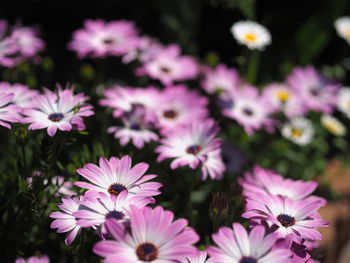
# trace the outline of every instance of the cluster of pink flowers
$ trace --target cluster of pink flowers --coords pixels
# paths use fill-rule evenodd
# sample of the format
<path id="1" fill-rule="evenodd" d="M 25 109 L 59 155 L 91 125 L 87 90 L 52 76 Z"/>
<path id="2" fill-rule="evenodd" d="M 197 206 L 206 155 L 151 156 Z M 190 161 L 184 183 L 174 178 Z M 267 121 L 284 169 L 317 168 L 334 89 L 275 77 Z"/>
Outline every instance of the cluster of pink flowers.
<path id="1" fill-rule="evenodd" d="M 73 129 L 78 130 L 84 130 L 85 128 L 83 117 L 89 116 L 93 115 L 92 107 L 84 102 L 88 99 L 82 92 L 75 95 L 72 88 L 64 88 L 58 87 L 55 92 L 45 89 L 42 94 L 38 91 L 32 90 L 27 86 L 18 83 L 12 84 L 5 82 L 0 82 L 0 125 L 11 129 L 9 122 L 29 124 L 28 130 L 34 130 L 47 128 L 48 136 L 54 136 L 58 129 L 64 131 L 69 131 Z"/>
<path id="2" fill-rule="evenodd" d="M 36 28 L 15 26 L 11 27 L 5 20 L 0 20 L 0 65 L 2 66 L 11 68 L 24 61 L 29 60 L 38 60 L 38 53 L 45 48 L 45 44 L 42 39 L 39 38 Z"/>

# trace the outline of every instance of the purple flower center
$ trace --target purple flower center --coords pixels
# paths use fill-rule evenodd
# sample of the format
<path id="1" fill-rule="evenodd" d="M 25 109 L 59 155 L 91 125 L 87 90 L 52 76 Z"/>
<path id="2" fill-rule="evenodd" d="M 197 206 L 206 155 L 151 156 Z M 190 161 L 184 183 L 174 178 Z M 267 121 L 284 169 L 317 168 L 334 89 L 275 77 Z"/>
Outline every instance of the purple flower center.
<path id="1" fill-rule="evenodd" d="M 311 95 L 315 96 L 313 97 L 318 97 L 320 94 L 320 88 L 316 87 L 313 87 L 310 91 Z"/>
<path id="2" fill-rule="evenodd" d="M 257 260 L 255 258 L 251 257 L 244 257 L 238 262 L 241 263 L 257 263 Z"/>
<path id="3" fill-rule="evenodd" d="M 193 146 L 189 146 L 186 150 L 187 153 L 195 155 L 199 153 L 202 149 L 202 146 L 200 145 L 191 145 Z"/>
<path id="4" fill-rule="evenodd" d="M 123 219 L 124 215 L 122 212 L 118 211 L 110 211 L 106 216 L 107 220 L 109 218 L 113 218 L 118 220 Z"/>
<path id="5" fill-rule="evenodd" d="M 171 71 L 169 67 L 165 66 L 161 66 L 160 69 L 163 73 L 169 73 Z"/>
<path id="6" fill-rule="evenodd" d="M 103 40 L 103 43 L 107 45 L 110 45 L 115 43 L 116 42 L 115 39 L 111 38 L 107 38 Z"/>
<path id="7" fill-rule="evenodd" d="M 139 260 L 144 261 L 150 262 L 156 259 L 158 254 L 158 249 L 154 244 L 146 242 L 139 245 L 136 250 L 136 253 L 139 259 Z"/>
<path id="8" fill-rule="evenodd" d="M 118 183 L 117 183 L 110 185 L 108 189 L 108 192 L 112 195 L 117 196 L 123 191 L 128 189 L 123 185 Z"/>
<path id="9" fill-rule="evenodd" d="M 163 116 L 166 118 L 173 119 L 177 117 L 178 113 L 174 110 L 167 110 L 163 112 Z"/>
<path id="10" fill-rule="evenodd" d="M 141 127 L 138 123 L 132 123 L 131 122 L 130 129 L 138 131 L 142 128 Z"/>
<path id="11" fill-rule="evenodd" d="M 282 214 L 278 216 L 277 219 L 281 224 L 281 225 L 285 227 L 289 227 L 295 225 L 295 221 L 296 222 L 294 217 L 289 216 L 289 215 Z"/>
<path id="12" fill-rule="evenodd" d="M 61 113 L 53 113 L 48 116 L 48 117 L 51 121 L 56 122 L 58 122 L 63 119 L 64 115 Z"/>
<path id="13" fill-rule="evenodd" d="M 254 111 L 248 108 L 244 108 L 243 111 L 244 114 L 248 116 L 252 116 L 254 112 L 252 112 Z"/>

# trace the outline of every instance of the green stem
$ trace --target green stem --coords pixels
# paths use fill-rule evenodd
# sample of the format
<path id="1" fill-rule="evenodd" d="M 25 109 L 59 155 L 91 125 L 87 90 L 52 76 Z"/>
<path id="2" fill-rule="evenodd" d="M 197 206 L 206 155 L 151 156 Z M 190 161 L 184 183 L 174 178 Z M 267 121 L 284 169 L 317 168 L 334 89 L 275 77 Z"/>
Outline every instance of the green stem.
<path id="1" fill-rule="evenodd" d="M 27 170 L 28 172 L 27 168 L 27 164 L 25 152 L 25 148 L 23 144 L 21 144 L 20 149 L 21 147 L 22 158 L 24 170 L 25 175 L 27 175 Z"/>
<path id="2" fill-rule="evenodd" d="M 256 83 L 257 76 L 260 59 L 260 55 L 259 51 L 253 50 L 255 51 L 250 52 L 250 57 L 248 66 L 247 71 L 246 77 L 248 82 L 253 85 Z"/>

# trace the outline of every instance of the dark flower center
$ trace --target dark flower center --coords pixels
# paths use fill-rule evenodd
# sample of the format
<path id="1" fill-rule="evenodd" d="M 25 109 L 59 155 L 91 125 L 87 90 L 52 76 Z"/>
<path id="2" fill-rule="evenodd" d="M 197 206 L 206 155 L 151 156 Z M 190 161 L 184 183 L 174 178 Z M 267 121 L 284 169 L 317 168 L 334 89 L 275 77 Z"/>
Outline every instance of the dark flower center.
<path id="1" fill-rule="evenodd" d="M 310 91 L 311 95 L 313 95 L 315 97 L 319 96 L 320 92 L 320 88 L 316 87 L 312 88 Z"/>
<path id="2" fill-rule="evenodd" d="M 282 225 L 282 226 L 287 227 L 289 227 L 295 225 L 295 221 L 296 222 L 294 217 L 289 216 L 289 215 L 282 214 L 278 216 L 277 219 Z"/>
<path id="3" fill-rule="evenodd" d="M 138 123 L 132 123 L 131 122 L 130 129 L 138 131 L 142 128 L 141 127 Z"/>
<path id="4" fill-rule="evenodd" d="M 241 263 L 257 263 L 257 260 L 255 258 L 251 257 L 244 257 L 238 262 Z"/>
<path id="5" fill-rule="evenodd" d="M 123 191 L 128 189 L 123 185 L 118 183 L 117 183 L 110 185 L 108 189 L 108 192 L 112 195 L 117 196 Z"/>
<path id="6" fill-rule="evenodd" d="M 106 216 L 106 218 L 113 218 L 118 220 L 123 219 L 124 215 L 122 212 L 118 211 L 110 211 Z"/>
<path id="7" fill-rule="evenodd" d="M 161 66 L 160 69 L 163 73 L 169 73 L 171 71 L 169 67 L 165 66 Z"/>
<path id="8" fill-rule="evenodd" d="M 107 38 L 103 40 L 103 43 L 107 45 L 110 45 L 115 43 L 115 39 L 111 38 Z"/>
<path id="9" fill-rule="evenodd" d="M 252 110 L 248 108 L 244 108 L 243 111 L 244 114 L 248 116 L 252 116 L 254 112 Z"/>
<path id="10" fill-rule="evenodd" d="M 199 153 L 202 149 L 202 146 L 200 145 L 191 145 L 193 146 L 189 146 L 186 150 L 187 153 L 195 155 Z"/>
<path id="11" fill-rule="evenodd" d="M 154 245 L 151 243 L 147 243 L 147 242 L 139 245 L 136 250 L 136 253 L 139 259 L 139 260 L 144 261 L 150 262 L 156 259 L 158 254 L 158 248 Z"/>
<path id="12" fill-rule="evenodd" d="M 163 116 L 167 118 L 172 119 L 176 118 L 178 114 L 175 110 L 167 110 L 163 112 Z"/>
<path id="13" fill-rule="evenodd" d="M 51 121 L 56 122 L 58 122 L 63 119 L 64 115 L 61 113 L 53 113 L 48 116 L 48 117 Z"/>

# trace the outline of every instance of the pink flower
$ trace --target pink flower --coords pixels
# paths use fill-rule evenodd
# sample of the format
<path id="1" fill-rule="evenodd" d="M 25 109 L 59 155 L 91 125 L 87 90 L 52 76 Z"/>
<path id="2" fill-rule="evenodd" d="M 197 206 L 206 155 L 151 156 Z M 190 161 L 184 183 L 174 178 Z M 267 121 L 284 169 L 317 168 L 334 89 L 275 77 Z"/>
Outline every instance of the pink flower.
<path id="1" fill-rule="evenodd" d="M 192 228 L 187 227 L 187 220 L 183 219 L 173 220 L 174 214 L 170 211 L 165 210 L 159 206 L 153 209 L 146 207 L 139 209 L 135 207 L 131 207 L 130 214 L 130 231 L 125 231 L 124 227 L 113 219 L 107 220 L 106 225 L 107 229 L 113 240 L 100 241 L 94 246 L 93 251 L 98 255 L 104 257 L 104 263 L 119 262 L 129 263 L 140 262 L 150 262 L 159 263 L 164 262 L 175 263 L 181 258 L 195 255 L 197 251 L 193 244 L 199 240 L 198 236 Z"/>
<path id="2" fill-rule="evenodd" d="M 195 78 L 198 74 L 198 66 L 196 62 L 192 57 L 188 56 L 181 56 L 180 54 L 181 52 L 179 46 L 174 44 L 163 48 L 156 53 L 151 60 L 146 62 L 143 68 L 145 74 L 154 79 L 158 79 L 165 85 L 170 85 L 176 81 L 182 81 Z"/>
<path id="3" fill-rule="evenodd" d="M 57 232 L 60 233 L 68 232 L 65 239 L 65 244 L 70 245 L 74 240 L 80 229 L 80 227 L 77 223 L 76 217 L 72 214 L 78 211 L 80 206 L 80 200 L 75 196 L 68 198 L 62 198 L 62 203 L 58 204 L 58 207 L 64 211 L 60 212 L 54 212 L 50 214 L 50 217 L 55 219 L 51 224 L 50 228 L 57 228 Z"/>
<path id="4" fill-rule="evenodd" d="M 229 93 L 233 90 L 237 89 L 243 84 L 243 80 L 240 77 L 237 70 L 230 68 L 223 64 L 220 64 L 214 69 L 207 68 L 204 72 L 205 79 L 201 82 L 201 86 L 205 89 L 206 92 L 213 94 Z"/>
<path id="5" fill-rule="evenodd" d="M 213 120 L 208 120 L 204 121 L 197 121 L 185 126 L 179 128 L 171 133 L 165 138 L 161 140 L 161 145 L 157 147 L 155 151 L 159 153 L 158 162 L 168 158 L 175 158 L 171 164 L 171 169 L 175 169 L 181 166 L 190 166 L 190 168 L 195 169 L 200 165 L 202 166 L 202 181 L 206 178 L 208 173 L 213 179 L 219 179 L 222 177 L 224 170 L 224 165 L 221 158 L 221 154 L 220 150 L 221 140 L 216 137 L 219 129 Z"/>
<path id="6" fill-rule="evenodd" d="M 36 97 L 40 93 L 36 90 L 31 90 L 28 86 L 17 83 L 11 84 L 7 82 L 0 82 L 0 93 L 9 94 L 7 93 L 12 93 L 15 95 L 14 96 L 10 102 L 22 108 L 28 108 L 33 106 L 32 98 Z"/>
<path id="7" fill-rule="evenodd" d="M 272 249 L 279 237 L 275 234 L 270 234 L 266 235 L 264 226 L 257 226 L 251 230 L 249 235 L 240 223 L 232 223 L 232 229 L 227 227 L 221 227 L 218 232 L 211 236 L 218 247 L 210 246 L 207 250 L 212 259 L 217 262 L 224 263 L 276 263 L 285 262 L 292 263 L 291 257 L 292 253 L 289 249 L 282 248 L 276 249 Z"/>
<path id="8" fill-rule="evenodd" d="M 30 123 L 28 129 L 33 130 L 47 128 L 48 136 L 54 136 L 58 129 L 64 131 L 69 131 L 73 129 L 83 130 L 85 127 L 82 117 L 90 116 L 94 114 L 92 107 L 84 102 L 88 99 L 81 93 L 74 95 L 73 90 L 68 88 L 64 90 L 60 89 L 55 93 L 46 89 L 45 94 L 37 96 L 32 99 L 34 105 L 32 109 L 25 109 L 22 113 L 26 116 L 23 120 L 24 123 Z"/>
<path id="9" fill-rule="evenodd" d="M 163 134 L 171 132 L 181 125 L 186 125 L 192 123 L 192 122 L 206 119 L 208 115 L 208 111 L 206 107 L 208 103 L 207 98 L 200 96 L 196 91 L 192 91 L 188 90 L 186 86 L 182 85 L 168 87 L 162 92 L 160 97 L 160 101 L 155 109 L 155 111 L 158 117 L 159 126 Z"/>
<path id="10" fill-rule="evenodd" d="M 10 126 L 9 122 L 19 122 L 21 117 L 20 117 L 19 113 L 21 110 L 18 106 L 11 104 L 10 104 L 13 99 L 16 96 L 12 93 L 5 94 L 0 92 L 0 125 L 5 127 L 9 129 L 11 129 L 11 124 Z"/>
<path id="11" fill-rule="evenodd" d="M 257 130 L 264 128 L 269 131 L 273 131 L 274 121 L 270 117 L 272 110 L 271 106 L 260 96 L 258 90 L 254 87 L 246 85 L 238 89 L 233 91 L 228 95 L 224 97 L 225 105 L 222 105 L 222 114 L 235 120 L 243 126 L 246 132 L 250 135 L 252 135 L 256 129 Z"/>
<path id="12" fill-rule="evenodd" d="M 11 37 L 12 36 L 7 33 L 9 33 L 8 22 L 4 20 L 0 20 L 0 65 L 6 67 L 13 67 L 16 65 L 16 61 L 19 51 L 19 47 L 16 43 L 15 39 Z"/>
<path id="13" fill-rule="evenodd" d="M 207 259 L 207 252 L 205 251 L 198 251 L 196 255 L 191 257 L 186 257 L 188 258 L 182 259 L 179 261 L 182 263 L 215 263 L 215 261 L 211 259 L 212 258 Z"/>
<path id="14" fill-rule="evenodd" d="M 295 68 L 291 75 L 287 79 L 288 84 L 290 85 L 292 89 L 296 91 L 307 108 L 308 110 L 312 110 L 327 113 L 331 113 L 333 109 L 337 102 L 337 91 L 339 90 L 340 86 L 325 79 L 316 69 L 310 66 L 303 68 Z"/>
<path id="15" fill-rule="evenodd" d="M 241 216 L 245 218 L 256 219 L 260 219 L 272 224 L 280 238 L 285 238 L 290 235 L 292 236 L 292 240 L 300 244 L 304 239 L 313 240 L 321 240 L 322 236 L 316 228 L 319 227 L 323 227 L 328 226 L 326 222 L 320 218 L 316 218 L 313 216 L 324 203 L 320 200 L 317 199 L 313 200 L 293 200 L 280 196 L 274 196 L 256 193 L 254 196 L 249 196 L 247 199 L 246 212 Z"/>
<path id="16" fill-rule="evenodd" d="M 48 257 L 49 256 L 43 255 L 45 256 L 38 257 L 34 257 L 34 256 L 29 258 L 26 260 L 25 260 L 22 258 L 20 258 L 16 259 L 15 263 L 49 263 L 50 261 Z"/>
<path id="17" fill-rule="evenodd" d="M 34 57 L 41 51 L 45 48 L 45 44 L 43 40 L 38 37 L 38 32 L 34 28 L 26 27 L 16 27 L 13 32 L 11 36 L 14 40 L 18 46 L 19 51 L 23 57 L 20 61 L 24 58 L 32 58 Z"/>
<path id="18" fill-rule="evenodd" d="M 113 157 L 108 160 L 101 157 L 99 161 L 99 166 L 90 163 L 84 165 L 84 168 L 77 169 L 78 173 L 93 183 L 80 182 L 76 182 L 75 185 L 90 190 L 84 195 L 89 196 L 96 196 L 100 192 L 110 195 L 118 196 L 122 191 L 127 190 L 130 195 L 152 196 L 159 195 L 160 193 L 159 189 L 162 185 L 156 182 L 147 182 L 157 176 L 155 175 L 144 175 L 144 174 L 148 168 L 148 164 L 144 163 L 140 163 L 131 168 L 131 157 L 127 155 L 120 159 Z"/>
<path id="19" fill-rule="evenodd" d="M 107 22 L 102 20 L 86 20 L 84 23 L 84 28 L 78 30 L 73 33 L 73 39 L 68 48 L 77 52 L 79 58 L 89 57 L 98 58 L 109 56 L 119 56 L 127 54 L 129 50 L 131 50 L 138 46 L 139 38 L 137 30 L 133 22 L 124 20 Z"/>
<path id="20" fill-rule="evenodd" d="M 113 218 L 121 222 L 125 222 L 129 221 L 129 214 L 130 206 L 135 206 L 138 208 L 142 208 L 152 202 L 155 201 L 148 197 L 137 195 L 129 195 L 127 191 L 123 191 L 117 196 L 106 195 L 102 193 L 99 194 L 97 198 L 87 198 L 80 202 L 81 207 L 82 208 L 72 214 L 77 218 L 77 225 L 83 227 L 87 227 L 98 226 L 104 224 L 108 218 Z"/>

